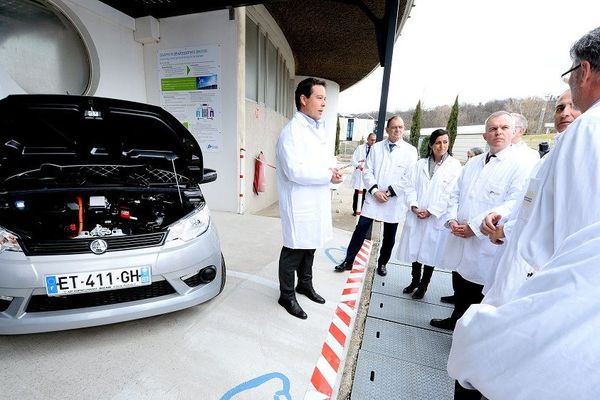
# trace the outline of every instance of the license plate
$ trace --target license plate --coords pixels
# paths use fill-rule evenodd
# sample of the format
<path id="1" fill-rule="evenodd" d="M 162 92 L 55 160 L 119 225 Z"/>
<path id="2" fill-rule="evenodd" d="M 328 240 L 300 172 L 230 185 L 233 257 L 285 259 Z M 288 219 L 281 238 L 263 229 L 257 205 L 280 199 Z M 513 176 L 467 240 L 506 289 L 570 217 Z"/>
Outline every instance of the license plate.
<path id="1" fill-rule="evenodd" d="M 120 289 L 151 284 L 151 269 L 147 266 L 136 267 L 81 273 L 49 275 L 45 276 L 46 289 L 48 296 L 68 295 L 99 291 Z"/>

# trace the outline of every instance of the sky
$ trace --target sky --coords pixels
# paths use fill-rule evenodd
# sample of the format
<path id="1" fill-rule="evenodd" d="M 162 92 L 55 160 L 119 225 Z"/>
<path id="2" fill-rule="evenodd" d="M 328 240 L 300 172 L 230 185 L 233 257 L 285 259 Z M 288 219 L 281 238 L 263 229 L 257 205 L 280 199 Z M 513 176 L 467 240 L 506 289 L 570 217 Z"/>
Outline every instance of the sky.
<path id="1" fill-rule="evenodd" d="M 414 5 L 395 45 L 387 110 L 394 111 L 414 108 L 420 99 L 425 110 L 440 105 L 452 105 L 457 94 L 461 103 L 476 103 L 512 97 L 521 98 L 533 96 L 559 95 L 569 87 L 560 79 L 560 75 L 571 67 L 569 51 L 572 44 L 584 34 L 600 25 L 600 0 L 414 0 Z M 368 76 L 340 94 L 339 113 L 355 113 L 379 110 L 383 68 L 378 68 Z"/>

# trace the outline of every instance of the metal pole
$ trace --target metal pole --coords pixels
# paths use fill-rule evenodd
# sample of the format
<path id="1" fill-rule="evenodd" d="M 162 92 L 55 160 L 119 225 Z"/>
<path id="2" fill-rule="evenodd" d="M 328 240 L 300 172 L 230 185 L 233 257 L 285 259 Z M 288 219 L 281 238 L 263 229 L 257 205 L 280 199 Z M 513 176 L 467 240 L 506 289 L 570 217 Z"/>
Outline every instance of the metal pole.
<path id="1" fill-rule="evenodd" d="M 377 141 L 383 140 L 383 130 L 385 123 L 388 96 L 391 71 L 394 42 L 397 23 L 397 17 L 399 5 L 399 0 L 386 0 L 387 32 L 386 38 L 384 69 L 381 94 L 380 105 L 376 133 Z"/>

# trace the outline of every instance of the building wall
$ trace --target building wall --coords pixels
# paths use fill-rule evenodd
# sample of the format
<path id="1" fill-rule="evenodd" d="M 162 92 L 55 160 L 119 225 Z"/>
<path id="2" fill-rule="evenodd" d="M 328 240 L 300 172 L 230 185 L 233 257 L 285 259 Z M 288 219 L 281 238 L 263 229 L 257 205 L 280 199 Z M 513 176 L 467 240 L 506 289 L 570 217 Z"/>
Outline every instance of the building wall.
<path id="1" fill-rule="evenodd" d="M 364 119 L 348 117 L 344 116 L 340 116 L 340 141 L 346 141 L 347 139 L 348 120 L 353 118 L 354 122 L 352 137 L 351 141 L 358 141 L 362 140 L 366 141 L 366 139 L 369 134 L 374 132 L 375 122 L 373 119 Z"/>
<path id="2" fill-rule="evenodd" d="M 69 16 L 73 16 L 80 21 L 89 37 L 85 41 L 91 40 L 97 54 L 97 68 L 93 72 L 97 80 L 97 88 L 89 95 L 117 98 L 134 101 L 147 102 L 144 72 L 143 45 L 134 40 L 133 33 L 135 26 L 134 19 L 98 1 L 88 0 L 56 0 L 52 2 Z M 75 24 L 81 30 L 82 26 Z"/>
<path id="3" fill-rule="evenodd" d="M 217 181 L 204 185 L 202 189 L 211 208 L 228 211 L 238 211 L 239 156 L 240 126 L 238 122 L 238 109 L 239 105 L 237 88 L 240 83 L 238 70 L 240 63 L 238 52 L 238 13 L 235 19 L 230 20 L 228 10 L 217 11 L 166 18 L 159 20 L 160 39 L 159 43 L 150 43 L 143 46 L 147 99 L 149 103 L 160 105 L 158 54 L 159 50 L 210 45 L 219 45 L 221 60 L 220 82 L 222 115 L 222 148 L 217 152 L 203 152 L 205 167 L 216 170 L 218 175 Z"/>
<path id="4" fill-rule="evenodd" d="M 84 39 L 97 57 L 92 57 L 94 84 L 89 95 L 117 98 L 160 105 L 158 54 L 162 49 L 216 45 L 220 46 L 221 62 L 221 93 L 223 145 L 219 152 L 204 152 L 205 167 L 215 169 L 218 174 L 217 181 L 202 186 L 211 208 L 234 212 L 257 211 L 278 201 L 274 169 L 266 168 L 267 191 L 256 196 L 252 190 L 254 171 L 254 158 L 263 150 L 268 163 L 275 165 L 275 145 L 280 131 L 293 113 L 293 95 L 296 83 L 305 77 L 294 77 L 295 65 L 292 51 L 279 27 L 262 5 L 234 9 L 234 18 L 230 19 L 227 10 L 158 19 L 159 35 L 156 42 L 142 43 L 135 40 L 136 24 L 141 24 L 140 19 L 136 20 L 96 0 L 50 0 L 67 15 L 81 31 Z M 284 66 L 290 70 L 289 87 L 278 87 L 278 112 L 266 106 L 264 99 L 255 101 L 246 99 L 245 88 L 245 27 L 246 15 L 259 25 L 260 30 L 277 49 L 278 67 Z M 339 87 L 335 82 L 328 81 L 328 103 L 325 120 L 328 144 L 333 157 Z M 240 160 L 240 154 L 246 155 L 244 159 Z"/>
<path id="5" fill-rule="evenodd" d="M 265 179 L 266 185 L 265 192 L 253 193 L 253 183 L 255 172 L 255 159 L 262 150 L 266 163 L 275 166 L 276 160 L 276 144 L 280 131 L 288 121 L 293 112 L 293 99 L 295 86 L 292 81 L 288 79 L 288 106 L 285 111 L 285 115 L 266 106 L 265 101 L 261 96 L 256 100 L 246 98 L 245 91 L 243 96 L 245 113 L 244 122 L 245 126 L 243 144 L 245 158 L 244 159 L 243 203 L 242 212 L 255 212 L 274 204 L 278 199 L 275 169 L 269 166 L 265 166 Z M 278 54 L 285 62 L 292 74 L 295 69 L 293 54 L 282 32 L 263 5 L 243 8 L 247 15 L 258 27 L 261 35 L 265 35 L 277 50 Z M 259 90 L 264 90 L 265 81 L 272 78 L 271 74 L 262 78 L 259 72 Z"/>

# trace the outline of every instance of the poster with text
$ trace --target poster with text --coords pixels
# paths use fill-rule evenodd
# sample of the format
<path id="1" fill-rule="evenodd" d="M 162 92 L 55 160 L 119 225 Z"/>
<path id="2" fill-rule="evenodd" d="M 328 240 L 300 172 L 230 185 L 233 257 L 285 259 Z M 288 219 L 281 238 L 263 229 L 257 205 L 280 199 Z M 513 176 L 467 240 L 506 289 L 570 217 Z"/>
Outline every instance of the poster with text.
<path id="1" fill-rule="evenodd" d="M 208 45 L 206 46 L 159 50 L 158 57 L 160 88 L 161 106 L 172 114 L 193 134 L 203 151 L 214 152 L 222 152 L 222 135 L 221 78 L 220 45 Z"/>

